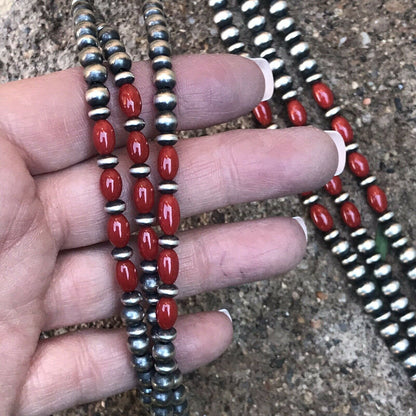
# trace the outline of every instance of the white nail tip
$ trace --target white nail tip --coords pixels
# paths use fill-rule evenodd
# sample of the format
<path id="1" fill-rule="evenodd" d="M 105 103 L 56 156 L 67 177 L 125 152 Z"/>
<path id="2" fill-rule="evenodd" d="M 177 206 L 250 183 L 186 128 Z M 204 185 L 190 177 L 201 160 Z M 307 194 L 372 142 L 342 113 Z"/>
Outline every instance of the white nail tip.
<path id="1" fill-rule="evenodd" d="M 333 141 L 336 146 L 338 153 L 338 164 L 337 169 L 334 175 L 335 176 L 340 175 L 343 171 L 345 167 L 346 161 L 346 148 L 345 143 L 343 138 L 338 132 L 331 130 L 326 130 L 325 133 L 328 134 Z"/>
<path id="2" fill-rule="evenodd" d="M 264 94 L 261 100 L 262 101 L 266 101 L 273 97 L 274 89 L 274 81 L 273 74 L 271 70 L 270 66 L 267 60 L 263 58 L 248 58 L 252 61 L 257 65 L 262 72 L 263 74 L 265 85 Z"/>
<path id="3" fill-rule="evenodd" d="M 308 241 L 308 234 L 306 225 L 302 217 L 297 216 L 295 217 L 291 217 L 296 221 L 297 221 L 300 226 L 301 226 L 303 230 L 305 235 L 306 241 Z"/>
<path id="4" fill-rule="evenodd" d="M 226 309 L 221 309 L 217 311 L 223 314 L 232 322 L 233 322 L 230 314 L 228 310 Z"/>

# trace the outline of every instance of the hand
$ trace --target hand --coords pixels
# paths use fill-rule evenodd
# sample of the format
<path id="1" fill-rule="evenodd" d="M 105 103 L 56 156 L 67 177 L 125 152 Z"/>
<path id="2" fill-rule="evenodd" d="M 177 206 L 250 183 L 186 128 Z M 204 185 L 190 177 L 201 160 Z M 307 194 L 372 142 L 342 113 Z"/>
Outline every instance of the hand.
<path id="1" fill-rule="evenodd" d="M 0 367 L 1 415 L 43 415 L 81 403 L 93 401 L 134 387 L 135 381 L 123 329 L 84 330 L 39 341 L 41 331 L 108 318 L 118 313 L 120 292 L 114 277 L 114 266 L 106 234 L 106 217 L 98 185 L 100 171 L 96 165 L 91 138 L 91 125 L 84 100 L 85 84 L 78 68 L 38 78 L 15 82 L 0 87 L 0 271 Z M 314 128 L 297 128 L 285 130 L 242 130 L 180 141 L 177 146 L 181 167 L 177 178 L 180 188 L 178 196 L 183 218 L 227 205 L 284 196 L 320 187 L 330 179 L 336 170 L 338 158 L 336 148 L 328 135 Z M 302 228 L 294 219 L 274 217 L 255 221 L 205 227 L 179 233 L 181 243 L 178 249 L 181 268 L 178 283 L 181 298 L 206 291 L 266 278 L 293 268 L 304 254 L 306 240 Z M 264 80 L 258 67 L 251 61 L 235 56 L 190 56 L 176 58 L 179 130 L 209 127 L 247 113 L 262 99 Z M 177 359 L 183 372 L 191 371 L 215 359 L 226 349 L 232 338 L 232 324 L 224 313 L 205 312 L 181 317 L 177 321 Z M 152 74 L 148 63 L 135 64 L 136 83 L 142 95 L 147 137 L 152 138 Z M 125 148 L 126 133 L 120 127 L 124 118 L 113 99 L 111 121 L 115 127 L 119 143 L 120 171 L 124 182 L 123 198 L 128 202 L 132 183 Z M 151 152 L 153 166 L 156 149 L 154 145 Z M 132 209 L 126 215 L 132 217 Z"/>

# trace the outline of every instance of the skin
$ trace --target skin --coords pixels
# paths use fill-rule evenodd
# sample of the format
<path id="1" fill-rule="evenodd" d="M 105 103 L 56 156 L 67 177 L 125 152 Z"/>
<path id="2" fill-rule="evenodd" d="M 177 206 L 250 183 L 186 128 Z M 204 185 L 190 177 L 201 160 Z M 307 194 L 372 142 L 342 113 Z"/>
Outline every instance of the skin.
<path id="1" fill-rule="evenodd" d="M 0 367 L 1 415 L 42 415 L 108 396 L 135 387 L 134 373 L 130 365 L 124 331 L 117 329 L 84 330 L 39 341 L 41 331 L 107 318 L 118 314 L 120 290 L 114 280 L 114 265 L 106 239 L 106 216 L 98 186 L 99 174 L 90 137 L 92 124 L 88 118 L 83 96 L 85 87 L 80 68 L 0 86 L 0 201 L 0 355 L 3 359 Z M 325 133 L 313 128 L 296 128 L 283 130 L 242 130 L 180 141 L 177 146 L 181 167 L 177 180 L 180 185 L 178 196 L 182 217 L 198 214 L 227 205 L 283 196 L 321 187 L 333 176 L 338 161 L 335 145 Z M 181 298 L 206 291 L 266 278 L 290 270 L 301 260 L 306 246 L 303 230 L 294 219 L 275 217 L 249 222 L 212 226 L 179 233 L 181 244 L 178 250 L 181 268 L 177 283 Z M 247 113 L 261 100 L 264 89 L 262 74 L 254 62 L 235 56 L 183 56 L 176 59 L 179 130 L 209 127 Z M 232 340 L 232 323 L 223 313 L 204 312 L 178 318 L 177 358 L 182 371 L 187 372 L 209 363 L 223 353 Z M 133 67 L 143 101 L 143 117 L 148 125 L 144 132 L 148 138 L 153 138 L 151 68 L 145 62 Z M 124 148 L 126 135 L 120 127 L 124 118 L 113 99 L 111 120 L 116 130 L 119 149 L 115 152 L 120 158 L 118 169 L 123 177 L 123 199 L 128 200 L 132 183 L 128 173 L 129 164 Z M 154 159 L 156 147 L 151 146 L 151 168 L 155 172 Z M 127 217 L 132 218 L 133 210 L 127 210 Z"/>

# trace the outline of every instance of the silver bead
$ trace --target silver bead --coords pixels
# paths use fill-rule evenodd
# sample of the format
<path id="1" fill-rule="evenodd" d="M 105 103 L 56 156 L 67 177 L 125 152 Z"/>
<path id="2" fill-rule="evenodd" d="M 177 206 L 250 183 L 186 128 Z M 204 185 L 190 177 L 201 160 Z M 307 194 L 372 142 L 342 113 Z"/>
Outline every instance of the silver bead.
<path id="1" fill-rule="evenodd" d="M 319 196 L 315 194 L 314 194 L 309 197 L 303 200 L 303 205 L 308 206 L 314 204 L 318 199 L 319 201 Z"/>
<path id="2" fill-rule="evenodd" d="M 382 287 L 383 294 L 386 296 L 390 296 L 395 295 L 400 291 L 400 282 L 396 281 L 398 280 L 394 280 L 383 286 Z"/>
<path id="3" fill-rule="evenodd" d="M 110 116 L 111 112 L 109 108 L 107 107 L 98 107 L 91 109 L 88 113 L 88 117 L 95 121 L 97 120 L 106 119 Z"/>
<path id="4" fill-rule="evenodd" d="M 114 247 L 111 253 L 114 259 L 114 260 L 119 261 L 128 260 L 133 255 L 133 251 L 131 247 L 127 246 L 121 248 L 115 247 Z"/>
<path id="5" fill-rule="evenodd" d="M 154 15 L 158 15 L 165 16 L 164 12 L 163 11 L 163 6 L 160 4 L 159 8 L 158 5 L 154 4 L 152 5 L 148 5 L 146 4 L 143 8 L 143 14 L 145 19 L 147 19 L 151 16 Z"/>
<path id="6" fill-rule="evenodd" d="M 149 214 L 137 214 L 134 218 L 135 223 L 140 226 L 147 226 L 154 225 L 156 221 L 155 216 L 151 213 L 147 213 Z"/>
<path id="7" fill-rule="evenodd" d="M 404 264 L 408 264 L 414 262 L 416 259 L 416 249 L 413 247 L 409 247 L 405 249 L 399 254 L 399 261 Z"/>
<path id="8" fill-rule="evenodd" d="M 98 37 L 102 48 L 105 47 L 106 43 L 112 40 L 117 39 L 115 40 L 120 40 L 120 36 L 117 30 L 110 26 L 106 24 L 104 25 L 103 25 L 99 32 Z"/>
<path id="9" fill-rule="evenodd" d="M 377 279 L 379 280 L 383 280 L 391 276 L 392 268 L 390 264 L 385 263 L 381 265 L 376 267 L 373 272 L 373 276 Z"/>
<path id="10" fill-rule="evenodd" d="M 85 21 L 80 23 L 75 26 L 75 36 L 77 39 L 84 36 L 89 35 L 96 37 L 97 36 L 97 32 L 96 25 L 91 22 Z"/>
<path id="11" fill-rule="evenodd" d="M 398 356 L 403 354 L 407 352 L 410 346 L 410 344 L 408 340 L 404 338 L 401 339 L 390 346 L 390 350 L 394 355 Z"/>
<path id="12" fill-rule="evenodd" d="M 101 155 L 97 157 L 97 166 L 103 169 L 113 168 L 118 165 L 118 157 L 114 155 L 110 154 L 111 155 Z"/>
<path id="13" fill-rule="evenodd" d="M 103 62 L 103 57 L 101 52 L 99 48 L 94 46 L 90 46 L 85 48 L 80 52 L 78 56 L 80 64 L 85 68 L 86 67 L 91 65 L 102 64 Z"/>
<path id="14" fill-rule="evenodd" d="M 103 85 L 96 85 L 98 86 L 93 86 L 88 89 L 85 94 L 85 97 L 87 102 L 91 107 L 106 106 L 109 101 L 110 97 L 110 95 L 108 89 Z"/>
<path id="15" fill-rule="evenodd" d="M 129 171 L 132 176 L 136 178 L 142 178 L 147 177 L 150 173 L 150 167 L 146 164 L 142 163 L 144 164 L 135 164 L 130 167 Z"/>
<path id="16" fill-rule="evenodd" d="M 409 304 L 409 301 L 407 297 L 403 296 L 401 297 L 390 304 L 390 308 L 393 312 L 397 312 L 399 313 L 407 308 Z"/>
<path id="17" fill-rule="evenodd" d="M 411 280 L 413 281 L 416 280 L 416 266 L 413 266 L 413 267 L 409 269 L 406 273 L 407 277 Z"/>
<path id="18" fill-rule="evenodd" d="M 140 278 L 140 283 L 141 281 L 143 291 L 147 293 L 156 293 L 159 283 L 159 278 L 157 274 L 143 274 Z"/>
<path id="19" fill-rule="evenodd" d="M 153 57 L 152 63 L 152 67 L 154 71 L 156 71 L 165 68 L 171 69 L 172 67 L 172 62 L 170 57 L 169 56 L 161 55 L 154 58 Z"/>
<path id="20" fill-rule="evenodd" d="M 89 47 L 98 47 L 98 42 L 96 36 L 86 35 L 77 39 L 77 47 L 79 51 L 81 51 Z"/>
<path id="21" fill-rule="evenodd" d="M 162 133 L 171 133 L 171 132 L 176 130 L 177 126 L 177 119 L 174 113 L 172 112 L 167 111 L 160 114 L 155 118 L 155 128 Z"/>
<path id="22" fill-rule="evenodd" d="M 129 337 L 128 340 L 128 345 L 129 349 L 132 354 L 140 355 L 144 355 L 149 349 L 150 342 L 149 338 L 146 333 L 145 335 L 144 335 L 140 337 Z"/>
<path id="23" fill-rule="evenodd" d="M 362 297 L 366 297 L 374 293 L 376 289 L 376 288 L 373 282 L 370 281 L 366 282 L 355 290 L 358 296 Z"/>
<path id="24" fill-rule="evenodd" d="M 155 25 L 148 28 L 148 42 L 152 42 L 156 40 L 160 40 L 169 41 L 169 34 L 168 30 L 165 25 Z"/>
<path id="25" fill-rule="evenodd" d="M 258 12 L 260 5 L 260 4 L 259 0 L 246 0 L 245 2 L 244 0 L 240 7 L 241 11 L 245 16 L 249 16 L 253 14 Z"/>
<path id="26" fill-rule="evenodd" d="M 176 285 L 172 284 L 173 285 L 161 284 L 157 289 L 158 294 L 162 297 L 174 297 L 178 295 L 178 288 Z"/>
<path id="27" fill-rule="evenodd" d="M 178 369 L 178 365 L 176 361 L 177 360 L 169 360 L 165 361 L 157 361 L 155 364 L 155 370 L 160 373 L 162 374 L 166 374 L 171 373 Z"/>
<path id="28" fill-rule="evenodd" d="M 393 337 L 398 335 L 399 331 L 399 325 L 396 323 L 390 323 L 380 329 L 380 334 L 383 339 L 390 339 Z"/>
<path id="29" fill-rule="evenodd" d="M 324 241 L 328 243 L 330 243 L 334 241 L 339 237 L 340 233 L 338 230 L 335 229 L 329 232 L 324 235 Z"/>
<path id="30" fill-rule="evenodd" d="M 285 68 L 285 63 L 283 59 L 279 58 L 275 58 L 269 62 L 270 69 L 271 69 L 274 76 L 275 76 L 283 72 Z"/>
<path id="31" fill-rule="evenodd" d="M 179 243 L 179 241 L 178 237 L 174 236 L 166 235 L 162 235 L 164 236 L 159 237 L 158 241 L 160 246 L 167 249 L 173 249 L 177 247 Z"/>
<path id="32" fill-rule="evenodd" d="M 142 388 L 143 387 L 151 387 L 151 378 L 153 374 L 153 371 L 150 371 L 146 372 L 138 372 L 137 375 L 138 380 Z"/>
<path id="33" fill-rule="evenodd" d="M 231 46 L 230 45 L 235 43 L 239 40 L 239 36 L 240 34 L 238 28 L 235 26 L 229 26 L 229 27 L 221 31 L 220 34 L 221 39 L 224 43 L 227 46 Z"/>
<path id="34" fill-rule="evenodd" d="M 416 313 L 413 311 L 411 311 L 400 317 L 400 322 L 405 323 L 409 322 L 414 320 L 416 316 Z"/>
<path id="35" fill-rule="evenodd" d="M 183 400 L 185 401 L 181 404 L 173 406 L 175 415 L 186 416 L 190 416 L 190 414 L 188 406 L 188 402 L 187 400 Z"/>
<path id="36" fill-rule="evenodd" d="M 388 311 L 387 312 L 379 316 L 374 318 L 374 321 L 377 323 L 379 323 L 387 321 L 391 318 L 391 313 L 392 312 Z"/>
<path id="37" fill-rule="evenodd" d="M 174 73 L 171 69 L 165 68 L 164 68 L 155 72 L 153 80 L 153 82 L 156 88 L 160 90 L 161 89 L 172 89 L 175 87 L 176 83 L 176 78 Z M 175 99 L 175 103 L 176 105 L 176 101 Z"/>
<path id="38" fill-rule="evenodd" d="M 98 64 L 88 65 L 84 70 L 84 80 L 89 84 L 99 83 L 102 84 L 107 80 L 107 69 L 104 65 Z"/>
<path id="39" fill-rule="evenodd" d="M 277 22 L 276 26 L 276 30 L 280 33 L 284 35 L 286 35 L 291 32 L 295 29 L 295 23 L 293 18 L 289 17 L 285 17 Z"/>
<path id="40" fill-rule="evenodd" d="M 149 46 L 149 55 L 150 59 L 153 59 L 158 56 L 171 56 L 171 50 L 170 45 L 167 41 L 163 40 L 156 40 L 152 42 L 151 42 Z"/>
<path id="41" fill-rule="evenodd" d="M 127 119 L 124 125 L 125 130 L 129 132 L 134 131 L 141 131 L 145 126 L 145 122 L 142 118 L 138 117 L 137 118 L 133 118 Z"/>
<path id="42" fill-rule="evenodd" d="M 349 194 L 346 192 L 344 192 L 334 199 L 334 201 L 336 205 L 340 205 L 342 204 L 349 199 Z"/>
<path id="43" fill-rule="evenodd" d="M 283 75 L 274 80 L 274 88 L 281 93 L 283 93 L 291 89 L 293 84 L 292 77 L 288 75 Z"/>
<path id="44" fill-rule="evenodd" d="M 177 102 L 176 95 L 173 93 L 168 91 L 164 91 L 156 94 L 154 98 L 154 104 L 156 108 L 160 111 L 166 111 L 173 110 L 176 106 Z"/>
<path id="45" fill-rule="evenodd" d="M 349 252 L 350 246 L 347 240 L 342 240 L 337 243 L 333 244 L 335 245 L 331 247 L 331 252 L 335 255 L 339 257 L 343 257 Z"/>
<path id="46" fill-rule="evenodd" d="M 397 223 L 394 223 L 390 225 L 385 229 L 384 234 L 387 238 L 394 239 L 398 237 L 401 233 L 402 232 L 402 228 L 401 224 Z"/>
<path id="47" fill-rule="evenodd" d="M 382 260 L 381 255 L 378 253 L 376 253 L 365 259 L 365 263 L 368 265 L 371 265 L 376 264 Z"/>
<path id="48" fill-rule="evenodd" d="M 411 354 L 402 361 L 403 366 L 408 370 L 411 370 L 416 368 L 416 354 Z"/>
<path id="49" fill-rule="evenodd" d="M 155 372 L 152 377 L 152 387 L 154 390 L 161 391 L 167 391 L 172 389 L 173 387 L 173 375 L 171 374 L 162 374 Z M 164 415 L 169 416 L 170 416 L 170 412 L 168 413 L 164 413 Z M 156 415 L 159 416 L 161 415 Z"/>
<path id="50" fill-rule="evenodd" d="M 416 338 L 416 323 L 414 323 L 407 328 L 406 333 L 409 338 L 414 339 Z"/>
<path id="51" fill-rule="evenodd" d="M 337 106 L 333 107 L 326 112 L 325 112 L 324 116 L 326 119 L 330 119 L 334 117 L 340 113 L 341 112 L 341 108 L 340 106 Z"/>
<path id="52" fill-rule="evenodd" d="M 147 18 L 145 22 L 147 27 L 150 28 L 154 26 L 158 26 L 161 25 L 166 26 L 166 20 L 164 16 L 160 14 L 153 14 Z"/>
<path id="53" fill-rule="evenodd" d="M 183 376 L 179 369 L 175 370 L 173 374 L 174 378 L 174 384 L 173 388 L 178 388 L 181 384 L 182 386 L 183 380 Z"/>
<path id="54" fill-rule="evenodd" d="M 378 218 L 378 222 L 382 224 L 388 223 L 389 222 L 393 219 L 395 214 L 391 211 L 389 211 L 387 212 Z"/>
<path id="55" fill-rule="evenodd" d="M 282 95 L 281 99 L 285 102 L 290 100 L 296 97 L 297 96 L 297 92 L 295 90 L 291 90 L 286 93 Z"/>
<path id="56" fill-rule="evenodd" d="M 279 18 L 280 17 L 284 16 L 287 12 L 288 8 L 287 3 L 286 1 L 273 1 L 269 8 L 269 13 L 274 16 Z"/>
<path id="57" fill-rule="evenodd" d="M 309 76 L 305 79 L 305 82 L 308 84 L 313 84 L 318 81 L 322 79 L 323 77 L 324 76 L 320 73 L 316 73 Z"/>
<path id="58" fill-rule="evenodd" d="M 346 146 L 346 153 L 349 153 L 354 152 L 359 149 L 359 147 L 358 143 L 351 143 L 347 145 Z"/>
<path id="59" fill-rule="evenodd" d="M 318 67 L 317 63 L 314 59 L 310 58 L 308 58 L 301 62 L 298 66 L 298 68 L 301 74 L 304 78 L 311 75 L 312 74 L 316 71 Z"/>
<path id="60" fill-rule="evenodd" d="M 143 299 L 143 297 L 140 292 L 136 291 L 132 291 L 134 292 L 125 292 L 121 297 L 121 303 L 125 306 L 135 306 L 140 304 L 140 303 Z"/>
<path id="61" fill-rule="evenodd" d="M 260 53 L 260 57 L 269 60 L 274 60 L 272 59 L 276 58 L 276 49 L 272 47 L 270 47 L 264 50 Z"/>
<path id="62" fill-rule="evenodd" d="M 153 327 L 152 330 L 152 337 L 155 342 L 170 343 L 174 341 L 176 339 L 177 333 L 176 329 L 172 327 L 172 328 L 165 330 L 159 327 Z"/>
<path id="63" fill-rule="evenodd" d="M 222 28 L 231 25 L 232 23 L 233 18 L 233 14 L 228 10 L 221 10 L 214 15 L 213 20 L 216 25 L 220 28 Z"/>
<path id="64" fill-rule="evenodd" d="M 274 130 L 272 129 L 277 129 L 280 127 L 276 124 L 274 123 L 270 125 L 265 129 Z"/>
<path id="65" fill-rule="evenodd" d="M 108 62 L 110 69 L 113 74 L 117 74 L 121 72 L 130 71 L 130 69 L 132 65 L 132 61 L 130 57 L 127 53 L 123 52 L 117 52 L 108 57 Z"/>
<path id="66" fill-rule="evenodd" d="M 357 261 L 358 257 L 357 253 L 352 253 L 352 254 L 341 261 L 342 265 L 345 267 L 355 263 Z"/>
<path id="67" fill-rule="evenodd" d="M 140 372 L 146 372 L 152 369 L 153 365 L 153 360 L 150 354 L 145 354 L 143 355 L 133 355 L 132 358 L 132 363 L 135 369 Z"/>
<path id="68" fill-rule="evenodd" d="M 106 203 L 104 208 L 105 212 L 111 215 L 118 214 L 120 214 L 124 212 L 126 208 L 126 206 L 125 202 L 119 199 L 114 201 L 110 201 Z"/>
<path id="69" fill-rule="evenodd" d="M 121 86 L 125 84 L 131 84 L 134 82 L 135 78 L 133 74 L 129 71 L 124 71 L 120 72 L 114 76 L 116 86 L 120 87 Z"/>
<path id="70" fill-rule="evenodd" d="M 352 269 L 347 272 L 347 278 L 352 281 L 357 281 L 366 276 L 366 270 L 365 266 L 361 265 L 357 265 Z"/>
<path id="71" fill-rule="evenodd" d="M 178 140 L 178 136 L 175 134 L 171 133 L 167 133 L 165 134 L 157 135 L 156 140 L 158 144 L 163 146 L 168 145 L 174 145 L 176 144 Z"/>
<path id="72" fill-rule="evenodd" d="M 247 25 L 248 29 L 254 33 L 256 33 L 264 29 L 266 24 L 266 20 L 264 16 L 260 15 L 257 15 L 253 17 L 247 22 Z"/>
<path id="73" fill-rule="evenodd" d="M 394 249 L 398 249 L 403 247 L 407 245 L 408 243 L 408 239 L 405 237 L 403 237 L 391 243 L 391 245 Z"/>
<path id="74" fill-rule="evenodd" d="M 125 322 L 129 325 L 134 324 L 138 324 L 143 321 L 144 316 L 144 312 L 143 308 L 139 305 L 137 305 L 133 307 L 123 307 L 121 313 L 121 317 L 123 321 L 124 322 Z"/>
<path id="75" fill-rule="evenodd" d="M 271 44 L 273 40 L 273 38 L 270 32 L 264 31 L 255 36 L 253 42 L 255 46 L 263 50 L 264 49 L 268 48 Z"/>
<path id="76" fill-rule="evenodd" d="M 156 311 L 156 307 L 153 305 L 152 305 L 148 307 L 147 312 L 147 319 L 148 323 L 152 325 L 157 323 Z"/>
<path id="77" fill-rule="evenodd" d="M 297 31 L 294 31 L 285 36 L 284 40 L 288 45 L 292 45 L 299 42 L 300 41 L 302 36 L 301 32 L 296 30 Z"/>
<path id="78" fill-rule="evenodd" d="M 140 267 L 143 273 L 152 274 L 156 273 L 157 271 L 157 262 L 155 261 L 148 261 L 144 260 L 140 263 Z"/>
<path id="79" fill-rule="evenodd" d="M 227 47 L 228 54 L 229 53 L 234 54 L 238 54 L 244 51 L 245 47 L 245 44 L 242 42 L 237 42 Z"/>
<path id="80" fill-rule="evenodd" d="M 173 343 L 171 342 L 165 343 L 159 342 L 155 342 L 152 349 L 152 355 L 155 360 L 162 361 L 166 361 L 174 359 L 175 355 L 175 348 Z"/>
<path id="81" fill-rule="evenodd" d="M 298 60 L 300 60 L 308 56 L 310 50 L 307 42 L 299 42 L 292 47 L 289 52 L 292 57 Z"/>
<path id="82" fill-rule="evenodd" d="M 376 182 L 376 177 L 374 176 L 370 176 L 366 178 L 359 182 L 359 186 L 365 189 Z"/>
<path id="83" fill-rule="evenodd" d="M 125 46 L 123 44 L 120 40 L 114 39 L 109 41 L 108 41 L 103 48 L 103 52 L 106 59 L 107 59 L 111 56 L 119 52 L 126 52 Z"/>
<path id="84" fill-rule="evenodd" d="M 156 410 L 154 413 L 155 416 L 169 416 L 172 414 L 170 408 L 166 407 L 170 405 L 172 395 L 172 391 L 154 391 L 152 395 L 152 401 L 153 407 L 158 407 L 163 408 L 162 414 L 160 410 Z M 156 370 L 156 365 L 155 368 Z"/>
<path id="85" fill-rule="evenodd" d="M 375 251 L 376 245 L 375 240 L 368 238 L 369 239 L 365 239 L 364 241 L 357 245 L 357 248 L 360 253 L 365 254 L 372 252 L 374 249 Z"/>
<path id="86" fill-rule="evenodd" d="M 167 194 L 172 194 L 177 192 L 178 190 L 178 184 L 174 181 L 163 181 L 159 183 L 158 188 L 159 192 Z"/>
<path id="87" fill-rule="evenodd" d="M 367 235 L 367 229 L 365 227 L 361 227 L 355 230 L 350 234 L 353 239 L 358 239 L 362 238 L 362 237 Z"/>
<path id="88" fill-rule="evenodd" d="M 147 300 L 150 306 L 156 306 L 159 300 L 159 297 L 157 293 L 147 293 Z"/>
<path id="89" fill-rule="evenodd" d="M 364 306 L 364 309 L 366 313 L 371 314 L 376 312 L 382 309 L 384 305 L 381 299 L 378 298 L 371 301 Z"/>
<path id="90" fill-rule="evenodd" d="M 182 385 L 175 389 L 173 391 L 172 403 L 175 405 L 183 403 L 186 399 L 186 389 L 184 385 Z"/>

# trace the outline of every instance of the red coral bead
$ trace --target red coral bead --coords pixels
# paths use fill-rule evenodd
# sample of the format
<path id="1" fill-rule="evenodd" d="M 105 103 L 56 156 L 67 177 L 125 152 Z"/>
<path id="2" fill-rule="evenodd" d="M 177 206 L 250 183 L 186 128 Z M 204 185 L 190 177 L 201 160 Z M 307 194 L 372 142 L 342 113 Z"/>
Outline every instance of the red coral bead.
<path id="1" fill-rule="evenodd" d="M 361 154 L 357 152 L 353 152 L 348 155 L 348 165 L 353 174 L 360 178 L 363 178 L 369 175 L 369 165 L 367 160 L 366 157 Z"/>
<path id="2" fill-rule="evenodd" d="M 116 265 L 116 279 L 122 290 L 126 292 L 130 292 L 136 289 L 138 282 L 138 277 L 137 270 L 133 263 L 129 260 L 125 261 L 118 261 Z"/>
<path id="3" fill-rule="evenodd" d="M 331 90 L 326 84 L 319 82 L 312 85 L 312 91 L 313 97 L 317 104 L 322 108 L 327 110 L 327 109 L 331 108 L 334 102 L 334 99 L 333 94 Z"/>
<path id="4" fill-rule="evenodd" d="M 152 260 L 156 260 L 158 251 L 158 240 L 156 232 L 150 227 L 146 227 L 139 230 L 138 237 L 138 244 L 139 250 L 141 257 L 145 260 L 151 261 Z"/>
<path id="5" fill-rule="evenodd" d="M 264 102 L 259 103 L 253 110 L 252 112 L 257 121 L 263 126 L 266 127 L 270 125 L 272 121 L 272 114 L 271 109 L 267 101 L 262 101 Z"/>
<path id="6" fill-rule="evenodd" d="M 339 176 L 334 176 L 325 186 L 325 191 L 326 189 L 327 193 L 333 196 L 335 196 L 339 195 L 342 191 L 342 182 Z"/>
<path id="7" fill-rule="evenodd" d="M 352 228 L 356 228 L 360 226 L 361 224 L 361 219 L 360 214 L 357 208 L 353 203 L 349 202 L 346 202 L 341 206 L 340 211 L 341 217 L 343 221 L 348 227 Z"/>
<path id="8" fill-rule="evenodd" d="M 141 97 L 136 87 L 131 84 L 125 84 L 120 87 L 119 92 L 119 102 L 121 109 L 127 117 L 138 117 L 141 112 L 142 104 Z"/>
<path id="9" fill-rule="evenodd" d="M 177 173 L 179 166 L 179 161 L 177 153 L 174 147 L 170 146 L 164 146 L 159 150 L 158 161 L 158 171 L 162 179 L 167 180 L 173 180 Z"/>
<path id="10" fill-rule="evenodd" d="M 158 215 L 159 223 L 161 227 L 163 232 L 167 235 L 174 235 L 177 230 L 179 226 L 180 220 L 180 210 L 179 205 L 176 199 L 173 195 L 167 195 L 165 194 L 160 197 L 158 208 Z"/>
<path id="11" fill-rule="evenodd" d="M 367 201 L 371 208 L 375 211 L 380 214 L 384 213 L 387 209 L 388 204 L 386 196 L 383 190 L 376 185 L 371 185 L 371 186 L 367 188 Z"/>
<path id="12" fill-rule="evenodd" d="M 353 130 L 351 126 L 347 120 L 342 116 L 337 116 L 332 119 L 331 124 L 332 129 L 338 131 L 336 132 L 340 133 L 343 138 L 345 143 L 348 144 L 352 142 L 354 134 L 353 135 Z"/>
<path id="13" fill-rule="evenodd" d="M 127 143 L 127 151 L 130 158 L 133 162 L 138 164 L 141 163 L 145 163 L 148 158 L 149 154 L 149 145 L 147 140 L 142 133 L 137 131 L 132 131 L 129 135 Z"/>
<path id="14" fill-rule="evenodd" d="M 146 178 L 142 178 L 137 180 L 134 186 L 133 191 L 133 198 L 137 211 L 142 214 L 148 213 L 152 210 L 154 202 L 154 189 L 152 183 Z"/>
<path id="15" fill-rule="evenodd" d="M 333 219 L 331 215 L 325 207 L 320 204 L 314 204 L 310 209 L 310 216 L 313 222 L 318 229 L 323 232 L 327 232 L 333 229 Z"/>
<path id="16" fill-rule="evenodd" d="M 311 196 L 315 193 L 312 191 L 306 191 L 308 192 L 304 192 L 300 194 L 302 196 L 300 197 L 306 198 Z"/>
<path id="17" fill-rule="evenodd" d="M 158 323 L 161 328 L 166 330 L 172 328 L 174 325 L 178 316 L 178 310 L 177 305 L 175 300 L 171 298 L 161 298 L 158 302 L 156 308 L 156 318 Z"/>
<path id="18" fill-rule="evenodd" d="M 100 189 L 103 196 L 109 201 L 113 201 L 119 198 L 121 194 L 122 188 L 122 181 L 121 177 L 118 172 L 114 169 L 105 169 L 102 173 L 100 177 Z"/>
<path id="19" fill-rule="evenodd" d="M 307 121 L 307 114 L 305 109 L 303 105 L 297 100 L 293 99 L 294 100 L 289 101 L 287 105 L 287 111 L 289 118 L 291 122 L 294 126 L 302 126 L 306 125 Z"/>
<path id="20" fill-rule="evenodd" d="M 125 246 L 128 244 L 130 236 L 130 227 L 128 222 L 124 215 L 120 214 L 110 216 L 107 225 L 107 229 L 109 241 L 116 247 L 120 248 Z"/>
<path id="21" fill-rule="evenodd" d="M 111 124 L 106 120 L 99 120 L 95 122 L 93 128 L 92 137 L 94 145 L 98 153 L 102 155 L 106 154 L 110 154 L 114 150 L 115 144 L 115 133 L 113 128 Z"/>
<path id="22" fill-rule="evenodd" d="M 160 252 L 158 259 L 158 273 L 162 281 L 166 284 L 173 284 L 176 280 L 178 275 L 179 269 L 179 260 L 177 255 L 175 251 L 170 249 L 165 249 Z"/>

